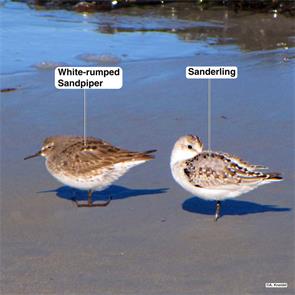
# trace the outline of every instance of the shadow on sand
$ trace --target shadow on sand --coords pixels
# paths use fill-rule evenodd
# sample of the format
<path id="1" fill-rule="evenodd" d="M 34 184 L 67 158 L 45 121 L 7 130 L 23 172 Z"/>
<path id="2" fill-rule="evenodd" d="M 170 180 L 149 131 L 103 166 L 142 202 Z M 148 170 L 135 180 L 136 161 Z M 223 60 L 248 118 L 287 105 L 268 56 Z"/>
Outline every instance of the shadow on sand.
<path id="1" fill-rule="evenodd" d="M 161 194 L 167 192 L 168 188 L 152 189 L 131 189 L 121 186 L 113 185 L 108 188 L 102 191 L 98 191 L 94 192 L 92 198 L 93 198 L 93 202 L 98 201 L 106 200 L 111 196 L 113 200 L 117 200 L 146 195 Z M 78 201 L 87 201 L 87 191 L 84 191 L 73 188 L 67 186 L 63 186 L 55 190 L 42 191 L 38 193 L 55 192 L 57 197 L 68 200 L 76 199 Z"/>
<path id="2" fill-rule="evenodd" d="M 260 213 L 269 212 L 279 212 L 290 211 L 292 208 L 281 208 L 274 205 L 264 205 L 252 202 L 247 201 L 235 200 L 226 200 L 221 203 L 222 208 L 221 209 L 221 213 L 224 217 L 224 215 L 243 215 Z M 194 213 L 209 215 L 215 215 L 215 201 L 209 201 L 201 199 L 197 197 L 192 197 L 192 198 L 185 200 L 182 205 L 183 210 L 188 211 Z"/>

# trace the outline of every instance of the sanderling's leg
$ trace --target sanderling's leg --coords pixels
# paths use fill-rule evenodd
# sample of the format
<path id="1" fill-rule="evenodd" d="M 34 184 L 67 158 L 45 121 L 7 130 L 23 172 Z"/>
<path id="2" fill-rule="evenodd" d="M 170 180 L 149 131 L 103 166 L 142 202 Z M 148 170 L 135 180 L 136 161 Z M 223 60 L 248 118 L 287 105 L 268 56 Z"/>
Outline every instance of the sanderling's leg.
<path id="1" fill-rule="evenodd" d="M 216 203 L 216 207 L 215 220 L 216 222 L 221 216 L 221 201 L 217 201 Z"/>

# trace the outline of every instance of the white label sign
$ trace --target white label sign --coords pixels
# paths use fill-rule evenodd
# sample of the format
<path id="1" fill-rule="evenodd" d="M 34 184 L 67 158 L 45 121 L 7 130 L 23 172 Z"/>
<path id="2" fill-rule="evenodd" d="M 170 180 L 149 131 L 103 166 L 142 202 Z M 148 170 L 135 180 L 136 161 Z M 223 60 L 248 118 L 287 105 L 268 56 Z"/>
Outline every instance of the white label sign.
<path id="1" fill-rule="evenodd" d="M 284 282 L 268 282 L 270 283 L 265 283 L 265 288 L 288 288 L 288 283 Z"/>
<path id="2" fill-rule="evenodd" d="M 122 88 L 123 84 L 123 72 L 122 68 L 118 67 L 57 67 L 55 70 L 55 87 L 58 89 L 118 89 Z"/>
<path id="3" fill-rule="evenodd" d="M 186 78 L 189 79 L 236 79 L 238 76 L 238 68 L 235 66 L 190 66 L 186 67 Z"/>

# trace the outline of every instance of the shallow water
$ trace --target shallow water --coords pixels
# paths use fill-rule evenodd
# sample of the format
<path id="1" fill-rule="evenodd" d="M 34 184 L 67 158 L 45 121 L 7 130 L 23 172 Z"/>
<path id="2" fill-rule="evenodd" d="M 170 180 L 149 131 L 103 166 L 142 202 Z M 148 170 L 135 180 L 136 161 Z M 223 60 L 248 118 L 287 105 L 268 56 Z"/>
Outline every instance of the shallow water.
<path id="1" fill-rule="evenodd" d="M 255 51 L 255 54 L 260 54 L 267 50 L 274 50 L 284 61 L 294 58 L 294 19 L 281 15 L 264 14 L 254 15 L 248 12 L 242 12 L 237 15 L 233 12 L 219 9 L 207 11 L 201 11 L 196 6 L 188 4 L 186 10 L 175 4 L 171 5 L 121 9 L 106 13 L 96 13 L 90 14 L 59 10 L 43 10 L 31 9 L 26 4 L 7 1 L 0 7 L 1 25 L 1 35 L 3 40 L 1 58 L 1 73 L 12 73 L 31 70 L 34 65 L 38 68 L 47 68 L 48 64 L 62 64 L 79 65 L 92 63 L 81 60 L 79 56 L 84 55 L 113 56 L 122 61 L 129 61 L 191 56 L 203 54 L 238 54 Z M 42 67 L 42 62 L 47 65 Z"/>

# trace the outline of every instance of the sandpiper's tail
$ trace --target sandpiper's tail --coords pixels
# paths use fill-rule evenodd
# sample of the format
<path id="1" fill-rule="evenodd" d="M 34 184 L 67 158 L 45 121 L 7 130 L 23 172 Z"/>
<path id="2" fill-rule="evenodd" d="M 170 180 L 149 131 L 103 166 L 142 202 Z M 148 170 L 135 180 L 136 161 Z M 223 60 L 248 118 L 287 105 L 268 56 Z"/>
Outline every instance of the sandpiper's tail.
<path id="1" fill-rule="evenodd" d="M 157 152 L 156 151 L 158 150 L 153 149 L 155 150 L 150 150 L 140 153 L 140 154 L 144 160 L 150 160 L 155 158 L 155 156 L 150 154 Z"/>
<path id="2" fill-rule="evenodd" d="M 142 153 L 144 154 L 149 154 L 157 152 L 157 151 L 155 148 L 154 150 L 149 150 Z"/>

